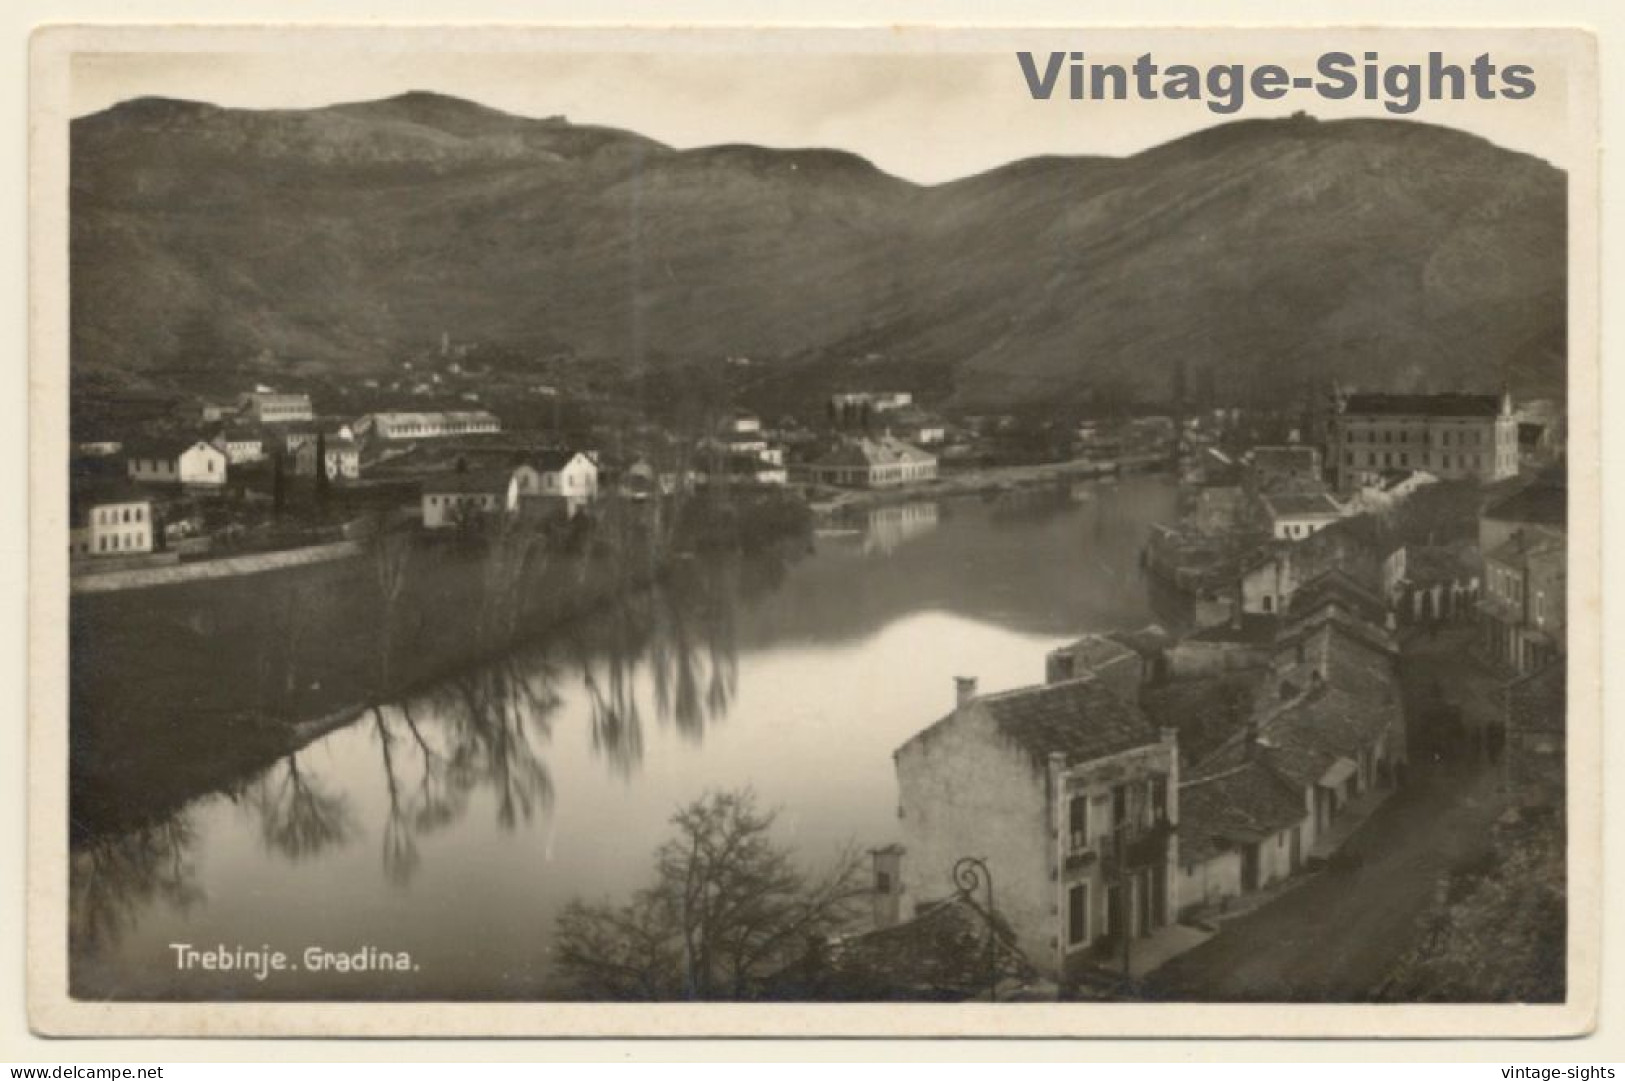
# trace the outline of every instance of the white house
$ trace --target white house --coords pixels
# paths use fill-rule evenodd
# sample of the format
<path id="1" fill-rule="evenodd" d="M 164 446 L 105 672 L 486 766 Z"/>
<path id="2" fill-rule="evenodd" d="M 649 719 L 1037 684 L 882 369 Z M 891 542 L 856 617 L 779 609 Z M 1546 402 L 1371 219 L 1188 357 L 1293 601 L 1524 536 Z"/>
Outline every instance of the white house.
<path id="1" fill-rule="evenodd" d="M 523 493 L 528 496 L 562 501 L 568 514 L 573 515 L 596 500 L 598 495 L 599 472 L 597 464 L 584 452 L 566 450 L 541 451 L 533 457 L 533 468 L 537 477 L 536 490 Z"/>
<path id="2" fill-rule="evenodd" d="M 130 443 L 125 448 L 128 478 L 136 482 L 174 484 L 190 486 L 220 486 L 225 484 L 229 460 L 224 450 L 195 436 L 178 436 L 165 439 L 143 440 Z"/>
<path id="3" fill-rule="evenodd" d="M 1343 516 L 1342 508 L 1324 493 L 1295 492 L 1269 493 L 1260 497 L 1274 537 L 1278 540 L 1295 541 L 1305 539 Z"/>
<path id="4" fill-rule="evenodd" d="M 75 490 L 71 496 L 70 555 L 102 557 L 152 552 L 153 546 L 152 504 L 150 498 L 139 491 L 120 486 L 102 486 Z"/>

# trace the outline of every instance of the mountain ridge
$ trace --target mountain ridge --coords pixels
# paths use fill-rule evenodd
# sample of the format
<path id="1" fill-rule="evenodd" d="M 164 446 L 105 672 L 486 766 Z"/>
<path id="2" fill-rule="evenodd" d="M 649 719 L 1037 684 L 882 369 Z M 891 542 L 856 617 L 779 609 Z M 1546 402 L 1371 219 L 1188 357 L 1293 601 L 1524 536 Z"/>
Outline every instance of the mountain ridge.
<path id="1" fill-rule="evenodd" d="M 372 370 L 449 332 L 463 340 L 556 344 L 607 364 L 747 354 L 793 370 L 848 360 L 852 342 L 890 362 L 941 366 L 956 404 L 1016 404 L 1056 397 L 1156 399 L 1191 371 L 1236 394 L 1339 377 L 1404 388 L 1514 385 L 1531 392 L 1560 392 L 1565 368 L 1566 178 L 1553 166 L 1456 130 L 1401 120 L 1246 120 L 1217 125 L 1125 157 L 1036 156 L 935 185 L 912 184 L 845 150 L 728 144 L 679 150 L 634 132 L 512 114 L 440 93 L 414 93 L 303 110 L 236 110 L 174 99 L 134 99 L 72 122 L 73 364 L 135 373 L 168 367 L 229 367 L 266 352 L 342 371 Z"/>

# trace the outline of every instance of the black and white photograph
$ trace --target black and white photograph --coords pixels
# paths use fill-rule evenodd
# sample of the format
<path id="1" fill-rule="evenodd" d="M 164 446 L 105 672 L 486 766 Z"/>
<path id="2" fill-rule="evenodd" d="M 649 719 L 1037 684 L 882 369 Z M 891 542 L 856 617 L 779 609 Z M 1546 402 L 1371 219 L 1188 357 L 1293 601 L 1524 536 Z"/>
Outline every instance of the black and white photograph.
<path id="1" fill-rule="evenodd" d="M 1570 1007 L 1594 994 L 1595 925 L 1573 907 L 1598 831 L 1597 727 L 1595 409 L 1594 296 L 1572 282 L 1575 179 L 1593 185 L 1592 76 L 1565 32 L 1113 32 L 951 33 L 744 32 L 565 32 L 507 39 L 239 30 L 215 40 L 152 34 L 59 51 L 61 183 L 62 239 L 62 350 L 32 363 L 59 386 L 48 448 L 37 431 L 35 517 L 53 527 L 60 691 L 30 722 L 64 748 L 48 832 L 65 1007 L 237 1005 L 244 1032 L 279 1004 L 465 1005 L 626 1006 L 843 1006 L 880 1021 L 902 1005 L 1077 1025 L 1111 1028 L 1104 1005 L 1156 1008 L 1174 1034 L 1190 1004 L 1272 1006 L 1265 1023 L 1331 1024 L 1297 1008 L 1357 1004 L 1378 1028 L 1425 1005 Z"/>

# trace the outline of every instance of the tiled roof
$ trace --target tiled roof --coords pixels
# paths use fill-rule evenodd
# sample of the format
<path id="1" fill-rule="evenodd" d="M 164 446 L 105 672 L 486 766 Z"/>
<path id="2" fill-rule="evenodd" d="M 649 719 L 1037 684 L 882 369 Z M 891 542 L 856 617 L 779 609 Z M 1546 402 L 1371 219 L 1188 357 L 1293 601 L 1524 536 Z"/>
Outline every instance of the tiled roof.
<path id="1" fill-rule="evenodd" d="M 580 453 L 571 449 L 541 449 L 530 456 L 530 462 L 539 470 L 543 472 L 557 472 L 573 461 Z"/>
<path id="2" fill-rule="evenodd" d="M 1299 517 L 1303 516 L 1338 517 L 1341 513 L 1339 506 L 1328 496 L 1322 492 L 1289 492 L 1273 492 L 1262 497 L 1270 513 L 1274 516 Z"/>
<path id="3" fill-rule="evenodd" d="M 816 461 L 817 466 L 837 466 L 860 467 L 908 463 L 925 463 L 935 461 L 934 456 L 901 440 L 890 437 L 862 438 L 844 440 L 837 448 Z"/>
<path id="4" fill-rule="evenodd" d="M 1567 518 L 1567 490 L 1566 483 L 1559 473 L 1556 477 L 1540 479 L 1487 506 L 1482 513 L 1485 518 L 1500 521 L 1521 522 L 1566 528 Z"/>
<path id="5" fill-rule="evenodd" d="M 485 470 L 483 471 L 452 472 L 423 480 L 422 488 L 423 494 L 487 494 L 506 495 L 514 473 L 510 470 Z"/>
<path id="6" fill-rule="evenodd" d="M 1292 617 L 1307 615 L 1329 604 L 1338 604 L 1348 609 L 1357 616 L 1379 626 L 1385 623 L 1389 609 L 1381 598 L 1343 570 L 1335 568 L 1320 574 L 1302 585 L 1293 593 L 1288 610 Z"/>
<path id="7" fill-rule="evenodd" d="M 126 458 L 149 459 L 172 459 L 199 444 L 215 449 L 208 441 L 193 433 L 136 437 L 124 443 L 123 453 Z"/>
<path id="8" fill-rule="evenodd" d="M 1471 542 L 1464 541 L 1453 545 L 1407 545 L 1405 557 L 1405 580 L 1417 585 L 1429 585 L 1440 582 L 1448 583 L 1482 574 L 1483 561 L 1477 545 Z"/>
<path id="9" fill-rule="evenodd" d="M 1356 393 L 1348 397 L 1343 411 L 1344 415 L 1388 416 L 1497 417 L 1501 411 L 1502 400 L 1499 395 L 1454 393 L 1418 394 Z"/>
<path id="10" fill-rule="evenodd" d="M 86 513 L 94 507 L 125 503 L 151 503 L 151 495 L 143 489 L 121 478 L 110 478 L 93 480 L 75 480 L 70 489 L 70 516 L 73 524 L 78 526 L 82 522 Z"/>
<path id="11" fill-rule="evenodd" d="M 1127 660 L 1139 661 L 1139 653 L 1107 635 L 1087 635 L 1068 645 L 1057 648 L 1053 653 L 1069 655 L 1074 658 L 1081 668 L 1099 671 L 1115 663 Z"/>
<path id="12" fill-rule="evenodd" d="M 1092 676 L 1044 685 L 1028 687 L 978 697 L 966 707 L 982 711 L 1004 735 L 1028 753 L 1036 764 L 1043 764 L 1053 752 L 1063 755 L 1068 765 L 1090 761 L 1160 741 L 1158 733 L 1138 708 L 1122 700 L 1098 679 Z M 910 743 L 956 718 L 958 710 L 910 739 Z"/>
<path id="13" fill-rule="evenodd" d="M 1527 566 L 1531 561 L 1542 557 L 1567 555 L 1565 539 L 1542 533 L 1530 533 L 1519 529 L 1502 544 L 1491 551 L 1486 557 L 1486 562 L 1492 562 L 1509 567 L 1521 568 Z"/>
<path id="14" fill-rule="evenodd" d="M 1187 864 L 1198 862 L 1222 850 L 1224 842 L 1252 845 L 1302 821 L 1307 815 L 1303 797 L 1266 764 L 1255 758 L 1181 783 L 1179 790 L 1179 830 L 1181 861 Z"/>

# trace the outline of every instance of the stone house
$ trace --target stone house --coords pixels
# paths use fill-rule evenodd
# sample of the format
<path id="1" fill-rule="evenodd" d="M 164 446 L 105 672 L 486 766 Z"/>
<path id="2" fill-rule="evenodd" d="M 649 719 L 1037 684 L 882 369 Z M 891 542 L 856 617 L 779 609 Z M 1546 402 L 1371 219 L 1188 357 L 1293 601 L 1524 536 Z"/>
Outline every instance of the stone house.
<path id="1" fill-rule="evenodd" d="M 1267 887 L 1298 872 L 1307 856 L 1306 831 L 1308 812 L 1299 789 L 1264 762 L 1260 755 L 1192 776 L 1181 783 L 1179 794 L 1179 907 L 1181 914 L 1223 906 L 1229 899 Z"/>
<path id="2" fill-rule="evenodd" d="M 894 754 L 903 842 L 900 864 L 901 911 L 907 914 L 952 895 L 951 871 L 965 855 L 985 858 L 995 882 L 996 909 L 1035 969 L 1052 976 L 1116 950 L 1124 937 L 1148 936 L 1173 922 L 1177 909 L 1176 871 L 1179 768 L 1175 733 L 1156 731 L 1138 709 L 1118 697 L 1102 679 L 1092 676 L 988 695 L 977 695 L 974 680 L 960 680 L 955 710 L 906 741 Z"/>
<path id="3" fill-rule="evenodd" d="M 330 480 L 352 480 L 360 478 L 361 466 L 360 445 L 353 439 L 338 435 L 325 435 L 320 438 L 302 442 L 293 453 L 293 471 L 296 476 L 316 476 L 318 445 L 324 449 L 324 469 Z"/>
<path id="4" fill-rule="evenodd" d="M 526 465 L 519 468 L 454 472 L 425 479 L 422 483 L 421 500 L 422 523 L 425 529 L 436 530 L 466 527 L 483 520 L 499 516 L 517 514 L 520 510 L 522 492 L 536 486 L 535 471 Z"/>
<path id="5" fill-rule="evenodd" d="M 1343 509 L 1323 492 L 1276 492 L 1260 495 L 1260 502 L 1272 536 L 1279 541 L 1302 541 L 1343 517 Z"/>
<path id="6" fill-rule="evenodd" d="M 108 557 L 151 552 L 153 548 L 153 523 L 152 500 L 142 491 L 126 484 L 111 482 L 103 484 L 76 484 L 70 492 L 70 556 Z"/>

